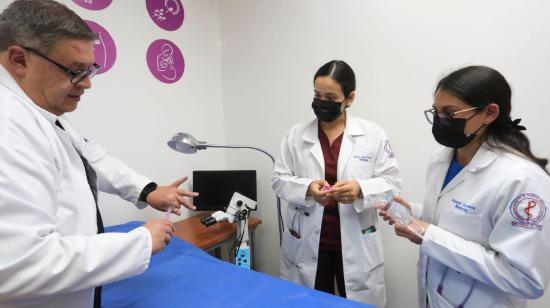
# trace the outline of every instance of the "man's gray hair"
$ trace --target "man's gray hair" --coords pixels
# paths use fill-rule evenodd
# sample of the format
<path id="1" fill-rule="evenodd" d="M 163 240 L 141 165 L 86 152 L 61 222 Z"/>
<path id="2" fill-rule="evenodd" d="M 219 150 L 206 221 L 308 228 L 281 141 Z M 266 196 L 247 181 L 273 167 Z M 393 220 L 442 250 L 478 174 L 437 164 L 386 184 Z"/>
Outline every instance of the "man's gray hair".
<path id="1" fill-rule="evenodd" d="M 96 35 L 78 15 L 64 5 L 52 0 L 16 0 L 7 7 L 0 15 L 0 52 L 7 50 L 8 46 L 17 45 L 37 49 L 47 54 L 52 50 L 57 43 L 63 39 L 68 39 L 91 40 L 95 39 Z"/>

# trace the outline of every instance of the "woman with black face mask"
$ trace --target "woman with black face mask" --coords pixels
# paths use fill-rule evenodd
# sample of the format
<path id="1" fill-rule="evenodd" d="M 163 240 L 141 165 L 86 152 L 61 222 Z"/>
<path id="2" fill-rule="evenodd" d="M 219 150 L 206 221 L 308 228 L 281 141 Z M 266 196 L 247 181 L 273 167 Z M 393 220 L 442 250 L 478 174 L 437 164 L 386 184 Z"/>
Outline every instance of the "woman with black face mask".
<path id="1" fill-rule="evenodd" d="M 276 162 L 272 187 L 280 197 L 288 201 L 282 247 L 281 264 L 281 276 L 286 279 L 319 290 L 334 294 L 336 288 L 339 295 L 351 299 L 380 306 L 385 305 L 385 292 L 382 248 L 377 225 L 377 214 L 372 202 L 379 196 L 385 193 L 394 195 L 399 192 L 401 184 L 396 160 L 384 131 L 374 123 L 351 116 L 348 111 L 355 99 L 355 76 L 352 69 L 343 61 L 331 61 L 320 68 L 314 76 L 314 95 L 312 106 L 316 119 L 292 127 L 282 141 L 281 152 Z"/>
<path id="2" fill-rule="evenodd" d="M 418 270 L 419 301 L 421 307 L 525 307 L 526 300 L 541 297 L 550 278 L 550 264 L 547 259 L 550 252 L 550 215 L 546 212 L 550 203 L 550 178 L 546 169 L 548 160 L 535 157 L 531 151 L 529 140 L 523 132 L 526 128 L 511 118 L 511 89 L 504 77 L 494 69 L 482 66 L 470 66 L 451 73 L 439 82 L 435 92 L 433 108 L 424 111 L 436 141 L 444 146 L 435 153 L 429 163 L 426 194 L 423 205 L 412 204 L 412 212 L 421 219 L 413 219 L 412 227 L 422 238 L 398 223 L 395 232 L 420 246 L 420 258 Z M 380 215 L 394 224 L 386 212 L 381 211 Z M 411 208 L 407 202 L 398 198 L 401 203 Z"/>

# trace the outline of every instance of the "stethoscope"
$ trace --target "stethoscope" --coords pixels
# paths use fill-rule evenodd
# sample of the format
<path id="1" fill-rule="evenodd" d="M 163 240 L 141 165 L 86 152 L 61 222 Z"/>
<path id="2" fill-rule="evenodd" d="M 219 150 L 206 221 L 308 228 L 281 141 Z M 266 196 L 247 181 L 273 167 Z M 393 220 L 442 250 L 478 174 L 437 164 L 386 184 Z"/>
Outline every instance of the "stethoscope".
<path id="1" fill-rule="evenodd" d="M 468 301 L 471 296 L 476 280 L 472 279 L 473 280 L 471 284 L 468 292 L 465 298 L 464 299 L 456 308 L 464 308 L 465 303 Z M 443 282 L 446 276 L 449 269 L 449 268 L 450 267 L 446 266 L 444 271 L 437 288 L 437 293 L 441 296 L 443 297 L 442 293 L 443 289 Z"/>
<path id="2" fill-rule="evenodd" d="M 302 238 L 301 237 L 301 225 L 300 221 L 302 212 L 303 211 L 305 216 L 309 216 L 309 213 L 297 207 L 295 207 L 296 212 L 295 212 L 291 222 L 291 227 L 287 226 L 288 229 L 290 234 L 294 237 L 298 239 Z M 297 221 L 297 231 L 295 227 Z"/>

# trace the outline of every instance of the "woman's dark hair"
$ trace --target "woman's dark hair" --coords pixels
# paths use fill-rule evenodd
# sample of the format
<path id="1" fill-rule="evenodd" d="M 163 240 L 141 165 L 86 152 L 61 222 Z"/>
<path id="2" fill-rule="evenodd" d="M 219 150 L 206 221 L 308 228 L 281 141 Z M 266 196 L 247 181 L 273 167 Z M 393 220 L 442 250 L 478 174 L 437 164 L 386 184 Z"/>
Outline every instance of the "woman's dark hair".
<path id="1" fill-rule="evenodd" d="M 340 86 L 345 97 L 347 98 L 351 92 L 355 91 L 356 85 L 355 75 L 352 69 L 346 62 L 339 60 L 332 60 L 319 68 L 314 77 L 314 82 L 319 77 L 323 77 L 327 76 L 333 78 Z"/>
<path id="2" fill-rule="evenodd" d="M 456 97 L 473 107 L 482 107 L 494 103 L 498 105 L 500 112 L 497 118 L 488 126 L 487 135 L 487 142 L 492 146 L 507 151 L 513 150 L 518 152 L 541 167 L 547 173 L 546 166 L 548 163 L 548 159 L 540 158 L 533 155 L 530 148 L 530 143 L 528 137 L 522 132 L 526 127 L 519 125 L 520 118 L 513 121 L 510 116 L 511 108 L 511 89 L 505 78 L 497 71 L 489 67 L 483 66 L 469 66 L 453 72 L 439 81 L 435 92 L 442 90 Z"/>

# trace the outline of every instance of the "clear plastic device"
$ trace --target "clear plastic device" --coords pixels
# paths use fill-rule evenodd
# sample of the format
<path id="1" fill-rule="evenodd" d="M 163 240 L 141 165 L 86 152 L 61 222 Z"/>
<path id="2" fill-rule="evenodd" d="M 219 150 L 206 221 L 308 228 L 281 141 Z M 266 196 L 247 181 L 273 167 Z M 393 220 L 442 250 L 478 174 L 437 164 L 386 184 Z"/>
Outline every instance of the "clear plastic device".
<path id="1" fill-rule="evenodd" d="M 422 232 L 422 228 L 414 219 L 410 210 L 399 202 L 394 201 L 394 195 L 390 192 L 386 192 L 376 197 L 374 203 L 374 207 L 384 211 L 393 219 L 396 223 L 404 225 L 416 235 L 423 239 Z"/>
<path id="2" fill-rule="evenodd" d="M 395 222 L 400 224 L 407 225 L 411 224 L 412 220 L 411 221 L 412 216 L 410 212 L 406 207 L 401 204 L 397 202 L 392 200 L 392 201 L 387 203 L 384 207 L 383 210 L 387 212 L 392 218 Z"/>

